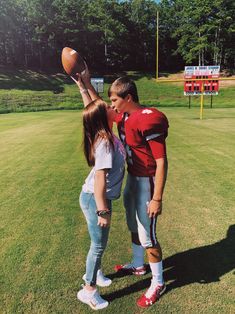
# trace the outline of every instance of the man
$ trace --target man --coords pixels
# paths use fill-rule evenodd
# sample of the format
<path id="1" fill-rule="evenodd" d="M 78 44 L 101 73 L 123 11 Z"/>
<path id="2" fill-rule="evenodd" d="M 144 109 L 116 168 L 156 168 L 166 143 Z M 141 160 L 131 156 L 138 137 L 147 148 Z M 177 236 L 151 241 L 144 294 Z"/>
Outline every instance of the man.
<path id="1" fill-rule="evenodd" d="M 145 308 L 150 306 L 158 300 L 166 288 L 163 278 L 162 255 L 161 248 L 156 236 L 156 224 L 158 215 L 162 213 L 162 204 L 163 192 L 167 175 L 167 162 L 165 138 L 167 137 L 168 125 L 168 121 L 164 114 L 154 108 L 150 108 L 142 107 L 139 103 L 137 89 L 135 83 L 126 77 L 122 77 L 113 82 L 108 92 L 112 105 L 119 113 L 117 121 L 118 130 L 120 138 L 125 146 L 127 154 L 127 168 L 128 174 L 126 186 L 124 192 L 124 204 L 126 211 L 127 223 L 128 227 L 131 232 L 133 259 L 130 264 L 120 265 L 115 266 L 116 271 L 124 272 L 129 274 L 142 275 L 146 273 L 146 269 L 144 263 L 144 249 L 146 249 L 149 263 L 152 274 L 152 279 L 150 287 L 147 290 L 137 301 L 138 306 Z"/>

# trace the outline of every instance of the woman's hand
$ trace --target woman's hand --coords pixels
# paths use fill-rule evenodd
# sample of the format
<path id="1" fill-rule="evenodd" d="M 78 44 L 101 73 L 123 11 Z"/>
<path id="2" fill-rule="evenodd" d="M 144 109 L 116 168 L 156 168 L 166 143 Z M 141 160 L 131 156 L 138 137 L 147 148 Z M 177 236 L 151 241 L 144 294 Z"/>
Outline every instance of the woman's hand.
<path id="1" fill-rule="evenodd" d="M 81 73 L 76 73 L 76 79 L 74 76 L 70 76 L 72 80 L 76 83 L 80 90 L 81 92 L 81 90 L 93 88 L 91 84 L 91 82 L 89 70 L 86 63 L 85 64 L 85 70 Z"/>
<path id="2" fill-rule="evenodd" d="M 85 85 L 86 87 L 89 83 L 90 85 L 90 73 L 87 65 L 85 61 L 84 60 L 85 64 L 85 69 L 81 74 L 81 78 Z"/>
<path id="3" fill-rule="evenodd" d="M 77 77 L 77 79 L 76 79 L 72 76 L 70 76 L 72 80 L 76 83 L 80 90 L 85 88 L 84 84 L 82 80 L 81 74 L 80 73 L 76 73 Z"/>
<path id="4" fill-rule="evenodd" d="M 105 217 L 98 216 L 98 221 L 97 225 L 99 225 L 101 227 L 109 227 L 111 222 L 111 217 L 112 216 L 108 215 Z"/>

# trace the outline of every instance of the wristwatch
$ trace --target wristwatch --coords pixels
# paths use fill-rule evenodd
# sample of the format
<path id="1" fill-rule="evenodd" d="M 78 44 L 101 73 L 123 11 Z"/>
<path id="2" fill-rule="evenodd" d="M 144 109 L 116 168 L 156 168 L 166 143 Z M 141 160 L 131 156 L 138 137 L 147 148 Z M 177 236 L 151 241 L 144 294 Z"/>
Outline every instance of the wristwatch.
<path id="1" fill-rule="evenodd" d="M 97 209 L 96 213 L 98 216 L 103 217 L 104 217 L 111 214 L 110 210 L 104 210 L 98 211 Z"/>

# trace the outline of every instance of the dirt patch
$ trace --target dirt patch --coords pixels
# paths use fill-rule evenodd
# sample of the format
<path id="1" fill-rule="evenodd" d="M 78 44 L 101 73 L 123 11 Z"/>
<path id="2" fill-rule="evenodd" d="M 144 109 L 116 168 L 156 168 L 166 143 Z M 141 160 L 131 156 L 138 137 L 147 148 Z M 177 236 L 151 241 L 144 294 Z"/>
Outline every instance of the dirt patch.
<path id="1" fill-rule="evenodd" d="M 235 87 L 235 75 L 232 76 L 226 77 L 233 80 L 230 80 L 220 81 L 220 86 L 223 87 Z"/>

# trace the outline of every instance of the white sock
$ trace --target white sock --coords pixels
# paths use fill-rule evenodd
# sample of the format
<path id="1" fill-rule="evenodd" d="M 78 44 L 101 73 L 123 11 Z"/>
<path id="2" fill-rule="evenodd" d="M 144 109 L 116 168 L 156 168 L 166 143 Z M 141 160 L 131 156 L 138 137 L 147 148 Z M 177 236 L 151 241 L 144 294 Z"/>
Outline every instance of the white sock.
<path id="1" fill-rule="evenodd" d="M 132 248 L 133 258 L 132 263 L 135 268 L 139 267 L 144 265 L 144 255 L 145 249 L 140 245 L 136 245 L 136 244 L 132 242 Z"/>
<path id="2" fill-rule="evenodd" d="M 152 274 L 153 278 L 152 276 L 152 282 L 157 285 L 162 285 L 164 284 L 163 275 L 163 269 L 162 260 L 161 262 L 153 263 L 150 262 L 149 264 L 151 269 Z"/>

